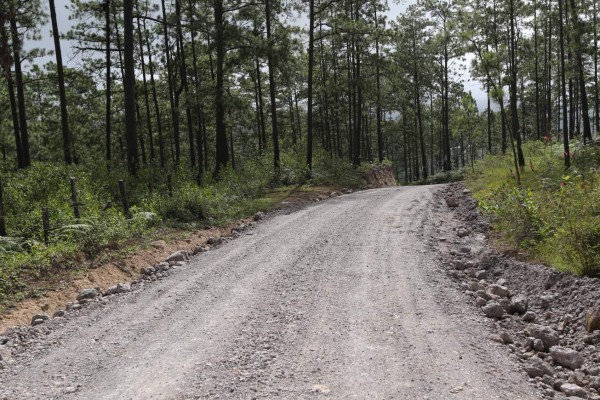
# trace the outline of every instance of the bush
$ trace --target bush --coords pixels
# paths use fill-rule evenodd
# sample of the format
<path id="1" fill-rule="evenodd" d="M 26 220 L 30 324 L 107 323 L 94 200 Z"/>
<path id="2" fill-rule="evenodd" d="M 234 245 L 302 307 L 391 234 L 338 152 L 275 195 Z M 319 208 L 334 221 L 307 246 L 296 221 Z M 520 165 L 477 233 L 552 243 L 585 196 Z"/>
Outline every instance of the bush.
<path id="1" fill-rule="evenodd" d="M 560 149 L 536 142 L 526 144 L 525 153 L 530 155 L 530 163 L 521 173 L 523 187 L 517 187 L 511 166 L 511 155 L 488 157 L 476 164 L 475 172 L 468 174 L 467 183 L 478 200 L 482 210 L 492 217 L 495 227 L 502 235 L 503 241 L 526 250 L 532 258 L 540 259 L 562 270 L 568 270 L 583 275 L 600 276 L 600 177 L 598 173 L 598 149 L 593 147 L 579 148 L 573 158 L 573 168 L 564 172 L 563 160 L 555 153 Z"/>

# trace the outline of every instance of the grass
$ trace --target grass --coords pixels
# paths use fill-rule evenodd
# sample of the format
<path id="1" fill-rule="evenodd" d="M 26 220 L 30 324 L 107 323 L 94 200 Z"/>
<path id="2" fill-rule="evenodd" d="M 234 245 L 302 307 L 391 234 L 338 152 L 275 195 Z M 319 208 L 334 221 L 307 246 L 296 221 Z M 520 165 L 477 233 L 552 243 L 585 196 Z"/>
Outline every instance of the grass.
<path id="1" fill-rule="evenodd" d="M 600 176 L 597 171 L 600 164 L 600 149 L 593 146 L 587 147 L 572 142 L 572 166 L 565 171 L 561 145 L 557 144 L 530 142 L 525 144 L 524 149 L 527 166 L 521 170 L 521 186 L 517 188 L 513 161 L 511 156 L 489 156 L 476 164 L 475 171 L 467 174 L 466 183 L 479 201 L 480 207 L 490 216 L 503 244 L 515 247 L 532 259 L 541 261 L 560 270 L 573 272 L 580 275 L 600 276 Z"/>

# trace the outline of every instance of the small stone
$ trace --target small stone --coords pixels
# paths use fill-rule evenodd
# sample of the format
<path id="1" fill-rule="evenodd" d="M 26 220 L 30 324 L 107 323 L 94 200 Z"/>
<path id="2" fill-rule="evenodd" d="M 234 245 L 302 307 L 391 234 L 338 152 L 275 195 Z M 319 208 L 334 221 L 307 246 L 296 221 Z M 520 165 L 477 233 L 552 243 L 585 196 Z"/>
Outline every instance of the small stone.
<path id="1" fill-rule="evenodd" d="M 595 307 L 597 308 L 592 308 L 587 310 L 585 316 L 585 326 L 587 331 L 589 332 L 593 332 L 598 329 L 600 329 L 600 307 Z"/>
<path id="2" fill-rule="evenodd" d="M 198 246 L 194 248 L 193 255 L 196 255 L 200 253 L 209 251 L 210 249 L 209 247 L 205 246 Z"/>
<path id="3" fill-rule="evenodd" d="M 502 340 L 504 344 L 510 344 L 514 343 L 514 341 L 512 337 L 507 331 L 500 333 L 500 337 Z"/>
<path id="4" fill-rule="evenodd" d="M 112 286 L 105 291 L 105 295 L 112 295 L 129 292 L 131 291 L 131 288 L 129 284 L 125 283 L 119 283 L 116 285 Z"/>
<path id="5" fill-rule="evenodd" d="M 223 243 L 223 239 L 220 237 L 216 238 L 211 236 L 211 237 L 208 238 L 207 243 L 210 245 L 217 246 Z"/>
<path id="6" fill-rule="evenodd" d="M 552 346 L 550 349 L 550 355 L 555 362 L 565 367 L 569 368 L 573 370 L 580 368 L 583 364 L 584 360 L 583 356 L 578 352 L 572 349 L 564 347 L 558 346 Z"/>
<path id="7" fill-rule="evenodd" d="M 457 199 L 453 197 L 447 197 L 446 196 L 445 201 L 448 207 L 453 208 L 459 207 L 458 206 L 459 204 Z"/>
<path id="8" fill-rule="evenodd" d="M 36 314 L 32 317 L 31 324 L 34 325 L 35 320 L 42 321 L 38 323 L 42 323 L 48 320 L 49 320 L 50 317 L 46 314 Z"/>
<path id="9" fill-rule="evenodd" d="M 539 325 L 533 325 L 530 329 L 530 335 L 535 338 L 543 341 L 544 348 L 547 352 L 550 348 L 559 344 L 559 336 L 556 331 L 551 328 L 547 326 Z"/>
<path id="10" fill-rule="evenodd" d="M 501 297 L 507 297 L 510 295 L 510 291 L 504 286 L 493 284 L 488 286 L 486 290 L 489 294 L 494 295 Z"/>
<path id="11" fill-rule="evenodd" d="M 152 275 L 156 272 L 156 271 L 154 267 L 150 266 L 148 267 L 143 267 L 141 271 L 142 275 L 147 275 L 145 276 Z"/>
<path id="12" fill-rule="evenodd" d="M 541 352 L 545 350 L 545 347 L 543 341 L 540 339 L 534 339 L 533 344 L 533 349 L 539 352 Z"/>
<path id="13" fill-rule="evenodd" d="M 465 194 L 469 194 L 472 192 L 468 189 L 463 189 L 462 193 Z"/>
<path id="14" fill-rule="evenodd" d="M 484 307 L 487 303 L 487 301 L 481 297 L 477 297 L 475 304 L 480 307 Z"/>
<path id="15" fill-rule="evenodd" d="M 181 250 L 171 254 L 165 261 L 169 263 L 172 262 L 182 261 L 186 261 L 188 258 L 187 252 L 182 250 Z"/>
<path id="16" fill-rule="evenodd" d="M 550 295 L 542 295 L 544 296 L 540 296 L 540 303 L 542 308 L 546 308 L 550 307 L 551 304 L 554 299 L 554 296 Z"/>
<path id="17" fill-rule="evenodd" d="M 569 382 L 577 385 L 582 387 L 587 386 L 588 382 L 584 373 L 580 371 L 576 371 L 570 375 L 569 378 Z"/>
<path id="18" fill-rule="evenodd" d="M 488 275 L 487 271 L 485 270 L 479 270 L 475 272 L 474 277 L 479 280 L 483 279 L 487 279 Z"/>
<path id="19" fill-rule="evenodd" d="M 596 376 L 592 376 L 594 377 L 591 377 L 589 383 L 589 387 L 596 390 L 600 390 L 600 377 Z"/>
<path id="20" fill-rule="evenodd" d="M 583 388 L 575 384 L 569 383 L 563 383 L 560 387 L 560 389 L 566 396 L 571 397 L 577 397 L 586 399 L 588 396 L 587 391 Z"/>
<path id="21" fill-rule="evenodd" d="M 497 302 L 492 300 L 487 303 L 482 309 L 486 315 L 487 316 L 491 318 L 502 318 L 504 315 L 504 310 L 501 305 Z"/>
<path id="22" fill-rule="evenodd" d="M 170 268 L 170 264 L 167 262 L 164 262 L 154 265 L 154 267 L 156 273 L 168 271 Z"/>
<path id="23" fill-rule="evenodd" d="M 551 376 L 554 374 L 554 370 L 550 365 L 536 357 L 526 363 L 525 370 L 531 378 L 540 377 L 545 376 L 543 375 Z"/>
<path id="24" fill-rule="evenodd" d="M 470 232 L 469 230 L 462 228 L 456 232 L 456 233 L 458 237 L 463 238 L 469 236 Z"/>
<path id="25" fill-rule="evenodd" d="M 511 311 L 511 301 L 507 298 L 499 298 L 501 299 L 497 300 L 500 305 L 502 306 L 505 311 L 505 312 L 510 313 Z"/>
<path id="26" fill-rule="evenodd" d="M 79 294 L 77 298 L 78 301 L 85 300 L 91 300 L 97 297 L 99 294 L 97 290 L 93 288 L 88 288 L 83 290 L 79 293 Z"/>
<path id="27" fill-rule="evenodd" d="M 534 322 L 536 319 L 536 315 L 535 313 L 531 311 L 527 311 L 522 317 L 522 320 L 526 322 Z"/>
<path id="28" fill-rule="evenodd" d="M 527 313 L 528 305 L 528 298 L 523 295 L 520 294 L 515 296 L 511 299 L 511 312 L 514 313 L 522 315 Z"/>
<path id="29" fill-rule="evenodd" d="M 264 219 L 265 214 L 262 212 L 257 212 L 254 216 L 254 221 L 259 221 L 263 219 Z"/>
<path id="30" fill-rule="evenodd" d="M 64 317 L 66 314 L 67 313 L 63 310 L 59 309 L 54 312 L 53 317 L 54 318 Z"/>

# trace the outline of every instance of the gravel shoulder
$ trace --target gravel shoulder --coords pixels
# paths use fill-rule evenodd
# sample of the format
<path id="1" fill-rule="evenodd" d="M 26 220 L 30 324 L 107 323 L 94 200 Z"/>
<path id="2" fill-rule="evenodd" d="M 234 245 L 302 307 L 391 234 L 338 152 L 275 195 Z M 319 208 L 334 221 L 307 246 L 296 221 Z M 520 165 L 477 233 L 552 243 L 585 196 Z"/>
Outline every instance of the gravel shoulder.
<path id="1" fill-rule="evenodd" d="M 27 330 L 25 352 L 13 356 L 0 373 L 0 399 L 234 399 L 267 398 L 290 399 L 390 399 L 411 398 L 434 399 L 531 399 L 539 397 L 516 362 L 508 357 L 506 347 L 487 339 L 493 326 L 456 288 L 456 283 L 444 272 L 437 248 L 441 221 L 433 210 L 442 200 L 434 195 L 440 186 L 374 189 L 334 198 L 287 215 L 277 215 L 242 233 L 239 238 L 196 256 L 161 279 L 145 285 L 135 285 L 132 292 L 93 302 L 80 310 Z"/>

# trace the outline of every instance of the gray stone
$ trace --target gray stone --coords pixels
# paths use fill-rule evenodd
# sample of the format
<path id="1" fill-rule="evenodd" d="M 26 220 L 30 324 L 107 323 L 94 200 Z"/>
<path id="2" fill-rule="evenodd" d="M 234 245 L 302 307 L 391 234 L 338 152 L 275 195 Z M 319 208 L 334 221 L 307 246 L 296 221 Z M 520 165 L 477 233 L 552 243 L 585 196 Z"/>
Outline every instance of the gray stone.
<path id="1" fill-rule="evenodd" d="M 91 300 L 99 296 L 99 291 L 94 288 L 89 288 L 82 290 L 79 294 L 77 298 L 78 301 L 85 300 Z"/>
<path id="2" fill-rule="evenodd" d="M 492 299 L 490 295 L 486 291 L 482 290 L 478 290 L 475 294 L 480 297 L 488 301 Z"/>
<path id="3" fill-rule="evenodd" d="M 447 197 L 446 196 L 445 201 L 448 207 L 453 208 L 459 207 L 458 206 L 459 204 L 457 199 L 453 197 Z"/>
<path id="4" fill-rule="evenodd" d="M 558 346 L 552 346 L 550 349 L 550 355 L 555 362 L 565 367 L 569 368 L 573 370 L 580 368 L 583 364 L 584 360 L 583 356 L 578 352 L 572 349 L 564 347 Z"/>
<path id="5" fill-rule="evenodd" d="M 587 391 L 583 388 L 575 384 L 569 383 L 563 383 L 560 387 L 560 389 L 566 396 L 571 397 L 575 397 L 587 399 L 588 395 Z"/>
<path id="6" fill-rule="evenodd" d="M 205 246 L 198 246 L 194 249 L 193 254 L 194 255 L 196 255 L 200 253 L 209 251 L 210 249 L 209 247 Z"/>
<path id="7" fill-rule="evenodd" d="M 50 316 L 44 313 L 40 313 L 42 314 L 36 314 L 32 317 L 31 322 L 32 326 L 36 320 L 38 320 L 42 321 L 41 323 L 45 322 L 45 321 L 49 320 Z"/>
<path id="8" fill-rule="evenodd" d="M 592 376 L 594 377 L 591 377 L 589 383 L 589 387 L 594 389 L 596 390 L 600 390 L 600 377 L 596 376 Z"/>
<path id="9" fill-rule="evenodd" d="M 482 287 L 480 283 L 476 281 L 470 281 L 466 284 L 468 285 L 468 289 L 474 292 L 478 292 L 477 291 L 482 289 Z"/>
<path id="10" fill-rule="evenodd" d="M 129 284 L 125 283 L 117 283 L 119 284 L 110 287 L 105 291 L 105 295 L 111 295 L 129 292 L 131 291 L 131 288 Z"/>
<path id="11" fill-rule="evenodd" d="M 262 212 L 257 212 L 254 216 L 254 221 L 259 221 L 263 219 L 264 219 L 265 214 Z"/>
<path id="12" fill-rule="evenodd" d="M 539 325 L 533 325 L 530 329 L 530 335 L 535 338 L 543 341 L 544 348 L 547 352 L 550 348 L 559 344 L 559 336 L 557 332 L 551 328 L 547 326 Z"/>
<path id="13" fill-rule="evenodd" d="M 63 317 L 67 314 L 66 313 L 64 310 L 58 309 L 60 310 L 56 310 L 53 315 L 53 318 Z"/>
<path id="14" fill-rule="evenodd" d="M 474 277 L 479 280 L 483 279 L 487 279 L 488 275 L 487 271 L 485 270 L 479 270 L 475 272 Z"/>
<path id="15" fill-rule="evenodd" d="M 550 295 L 542 295 L 544 296 L 540 296 L 540 303 L 542 308 L 546 308 L 550 307 L 551 304 L 554 299 L 554 296 Z"/>
<path id="16" fill-rule="evenodd" d="M 534 339 L 532 346 L 535 351 L 541 352 L 545 350 L 545 347 L 543 341 L 540 339 Z"/>
<path id="17" fill-rule="evenodd" d="M 534 322 L 536 319 L 536 315 L 535 313 L 531 311 L 527 311 L 522 317 L 522 320 L 526 322 Z"/>
<path id="18" fill-rule="evenodd" d="M 475 304 L 480 307 L 484 307 L 487 303 L 487 301 L 481 297 L 477 297 Z"/>
<path id="19" fill-rule="evenodd" d="M 223 243 L 223 239 L 220 237 L 216 238 L 211 236 L 211 237 L 208 238 L 207 242 L 208 244 L 213 246 L 217 246 Z"/>
<path id="20" fill-rule="evenodd" d="M 597 308 L 592 308 L 587 310 L 586 312 L 585 319 L 585 326 L 587 331 L 589 332 L 593 332 L 598 329 L 600 329 L 600 307 L 595 307 Z"/>
<path id="21" fill-rule="evenodd" d="M 144 275 L 153 275 L 156 271 L 156 269 L 154 267 L 150 266 L 148 267 L 142 268 L 141 272 L 143 276 Z"/>
<path id="22" fill-rule="evenodd" d="M 469 236 L 470 232 L 469 230 L 462 228 L 457 231 L 457 236 L 461 238 L 468 236 Z"/>
<path id="23" fill-rule="evenodd" d="M 507 297 L 510 295 L 510 291 L 504 286 L 494 284 L 488 286 L 486 290 L 489 294 L 501 297 Z"/>
<path id="24" fill-rule="evenodd" d="M 525 370 L 531 378 L 540 377 L 546 375 L 551 377 L 554 373 L 553 368 L 547 363 L 543 361 L 538 358 L 532 358 L 525 366 Z"/>
<path id="25" fill-rule="evenodd" d="M 156 273 L 168 271 L 170 268 L 170 266 L 168 262 L 164 262 L 154 265 L 154 268 Z"/>
<path id="26" fill-rule="evenodd" d="M 520 294 L 515 296 L 511 299 L 511 311 L 512 313 L 516 313 L 522 315 L 526 313 L 528 309 L 528 298 L 523 295 Z"/>
<path id="27" fill-rule="evenodd" d="M 171 254 L 165 261 L 169 263 L 172 262 L 182 261 L 186 261 L 188 259 L 188 255 L 186 251 L 181 250 Z"/>
<path id="28" fill-rule="evenodd" d="M 501 298 L 497 300 L 500 305 L 502 306 L 505 311 L 505 312 L 510 313 L 511 311 L 511 301 L 507 298 Z"/>
<path id="29" fill-rule="evenodd" d="M 487 316 L 491 318 L 502 318 L 504 315 L 504 310 L 503 308 L 498 302 L 491 300 L 482 309 L 486 315 Z"/>
<path id="30" fill-rule="evenodd" d="M 512 337 L 508 332 L 504 331 L 505 332 L 500 333 L 500 337 L 502 340 L 504 344 L 510 344 L 514 343 L 514 341 Z"/>

